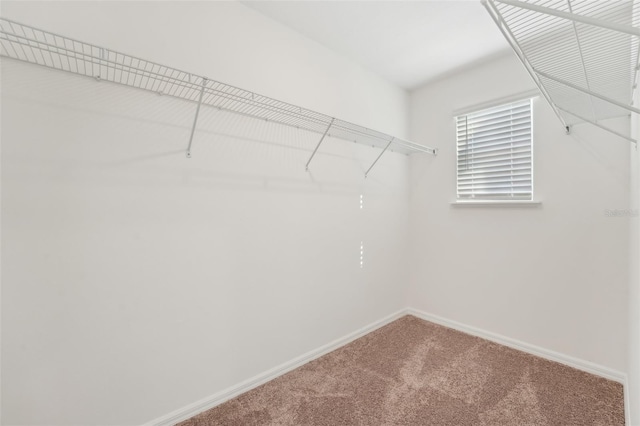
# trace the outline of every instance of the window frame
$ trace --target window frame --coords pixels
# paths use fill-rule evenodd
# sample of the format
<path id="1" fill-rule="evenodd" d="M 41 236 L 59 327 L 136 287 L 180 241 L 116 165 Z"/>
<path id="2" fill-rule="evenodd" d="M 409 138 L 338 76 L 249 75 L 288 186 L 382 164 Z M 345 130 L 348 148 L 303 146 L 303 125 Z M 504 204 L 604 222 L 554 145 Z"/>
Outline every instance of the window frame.
<path id="1" fill-rule="evenodd" d="M 504 205 L 538 205 L 542 203 L 535 199 L 535 191 L 534 142 L 535 138 L 534 119 L 534 108 L 536 99 L 539 94 L 536 90 L 514 96 L 497 100 L 454 112 L 453 117 L 453 129 L 455 141 L 455 168 L 456 190 L 455 200 L 450 204 L 457 205 L 472 205 L 481 206 Z M 494 109 L 499 110 L 528 100 L 529 108 L 529 125 L 530 123 L 528 151 L 530 156 L 530 167 L 529 174 L 530 192 L 528 197 L 507 197 L 496 194 L 487 194 L 486 196 L 474 197 L 460 197 L 460 183 L 459 166 L 460 164 L 459 153 L 460 155 L 458 134 L 459 122 L 460 117 L 467 117 L 471 115 L 484 113 Z"/>

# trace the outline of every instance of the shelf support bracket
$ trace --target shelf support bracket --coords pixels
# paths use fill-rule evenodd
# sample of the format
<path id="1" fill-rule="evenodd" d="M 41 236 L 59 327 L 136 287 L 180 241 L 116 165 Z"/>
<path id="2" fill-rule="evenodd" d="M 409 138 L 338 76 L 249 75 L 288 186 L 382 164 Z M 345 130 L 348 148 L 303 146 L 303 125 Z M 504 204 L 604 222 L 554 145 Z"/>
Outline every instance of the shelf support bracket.
<path id="1" fill-rule="evenodd" d="M 393 137 L 385 147 L 383 150 L 373 163 L 365 173 L 365 178 L 366 178 L 371 170 L 393 142 L 395 139 L 395 137 Z"/>
<path id="2" fill-rule="evenodd" d="M 539 75 L 546 78 L 573 89 L 581 92 L 592 97 L 595 97 L 612 104 L 617 106 L 623 109 L 640 114 L 640 109 L 631 106 L 597 93 L 591 90 L 586 89 L 564 80 L 553 76 L 538 70 L 534 68 L 534 72 Z"/>
<path id="3" fill-rule="evenodd" d="M 195 131 L 198 118 L 200 109 L 202 102 L 204 91 L 208 80 L 204 77 L 202 80 L 202 85 L 200 91 L 199 98 L 193 123 L 190 136 L 187 150 L 186 155 L 187 158 L 191 158 L 191 148 Z"/>
<path id="4" fill-rule="evenodd" d="M 602 125 L 597 122 L 587 118 L 580 116 L 575 113 L 562 108 L 563 107 L 558 107 L 559 110 L 566 113 L 571 115 L 581 120 L 582 121 L 587 122 L 606 131 L 616 135 L 635 144 L 637 144 L 636 140 L 612 129 Z M 570 125 L 566 127 L 570 130 L 566 134 L 570 134 L 571 129 Z"/>
<path id="5" fill-rule="evenodd" d="M 538 76 L 533 69 L 532 65 L 528 61 L 515 37 L 506 24 L 502 16 L 493 2 L 495 0 L 481 0 L 481 2 L 501 32 L 516 54 L 518 58 L 525 68 L 533 80 L 561 123 L 565 129 L 568 125 L 556 106 L 552 101 L 544 86 L 542 84 Z"/>
<path id="6" fill-rule="evenodd" d="M 309 169 L 309 165 L 316 153 L 324 139 L 328 133 L 333 124 L 336 118 L 332 118 L 332 119 L 324 133 L 318 143 L 309 159 L 306 164 L 305 169 L 307 172 Z"/>

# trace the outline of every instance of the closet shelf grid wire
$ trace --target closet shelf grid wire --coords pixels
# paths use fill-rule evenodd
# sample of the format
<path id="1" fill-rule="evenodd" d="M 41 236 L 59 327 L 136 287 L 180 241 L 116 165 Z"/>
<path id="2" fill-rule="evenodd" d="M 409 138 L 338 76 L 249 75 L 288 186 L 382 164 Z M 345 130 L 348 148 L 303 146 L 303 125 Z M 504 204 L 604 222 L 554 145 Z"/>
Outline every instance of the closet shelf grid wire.
<path id="1" fill-rule="evenodd" d="M 481 0 L 485 7 L 569 133 L 571 125 L 587 122 L 633 142 L 637 142 L 611 125 L 608 119 L 640 113 L 640 109 L 633 105 L 634 92 L 637 88 L 640 53 L 640 5 L 634 0 L 602 1 L 598 0 Z"/>
<path id="2" fill-rule="evenodd" d="M 436 154 L 436 149 L 399 138 L 323 114 L 201 76 L 49 32 L 0 17 L 0 56 L 7 57 L 76 74 L 170 96 L 197 103 L 198 107 L 186 155 L 189 156 L 200 104 L 253 118 L 314 132 L 322 136 L 307 165 L 326 136 L 337 138 L 383 149 L 381 155 L 387 150 L 405 154 L 420 152 Z"/>

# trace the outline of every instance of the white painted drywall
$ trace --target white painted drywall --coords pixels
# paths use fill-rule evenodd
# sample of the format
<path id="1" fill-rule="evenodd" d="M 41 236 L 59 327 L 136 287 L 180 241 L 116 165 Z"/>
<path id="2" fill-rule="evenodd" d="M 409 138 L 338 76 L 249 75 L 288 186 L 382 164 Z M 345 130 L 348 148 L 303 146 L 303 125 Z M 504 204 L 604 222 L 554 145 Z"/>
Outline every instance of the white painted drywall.
<path id="1" fill-rule="evenodd" d="M 365 181 L 363 174 L 380 150 L 326 139 L 306 174 L 303 168 L 320 136 L 202 110 L 190 161 L 184 155 L 196 105 L 9 60 L 2 60 L 2 424 L 15 425 L 131 425 L 146 422 L 229 387 L 342 336 L 404 307 L 408 205 L 408 159 L 398 154 L 385 155 Z M 406 94 L 355 65 L 240 4 L 232 2 L 117 2 L 2 3 L 5 17 L 199 73 L 400 136 L 406 132 Z M 360 241 L 364 241 L 364 269 L 360 268 Z M 364 194 L 364 208 L 360 210 L 360 194 Z"/>
<path id="2" fill-rule="evenodd" d="M 566 136 L 561 125 L 542 97 L 534 101 L 534 172 L 535 198 L 543 203 L 537 207 L 460 207 L 451 205 L 456 196 L 454 111 L 534 89 L 533 83 L 515 57 L 509 56 L 435 82 L 410 94 L 410 137 L 440 148 L 438 157 L 412 156 L 410 162 L 410 200 L 412 266 L 408 305 L 433 314 L 624 372 L 626 368 L 628 251 L 629 217 L 607 217 L 604 210 L 629 209 L 629 143 L 589 125 L 575 126 L 572 136 Z M 621 119 L 614 123 L 622 131 L 628 131 L 629 119 Z"/>
<path id="3" fill-rule="evenodd" d="M 536 197 L 544 202 L 537 208 L 457 208 L 449 206 L 455 195 L 455 165 L 452 111 L 532 89 L 532 83 L 514 58 L 504 58 L 426 86 L 413 93 L 409 111 L 405 93 L 307 39 L 236 3 L 2 2 L 3 16 L 188 70 L 404 137 L 407 116 L 411 119 L 409 137 L 441 148 L 438 158 L 385 156 L 366 182 L 361 175 L 379 152 L 334 140 L 326 140 L 307 175 L 303 166 L 319 137 L 203 110 L 191 161 L 183 158 L 195 106 L 165 98 L 11 61 L 2 62 L 2 424 L 140 424 L 233 385 L 361 327 L 407 305 L 457 321 L 622 371 L 626 370 L 627 301 L 629 217 L 605 217 L 605 210 L 629 207 L 627 143 L 591 127 L 577 127 L 573 136 L 567 138 L 542 98 L 535 102 Z M 411 214 L 413 251 L 409 298 L 405 300 L 407 219 Z M 638 355 L 637 311 L 630 305 L 630 357 Z M 365 242 L 365 269 L 359 269 L 359 241 Z M 638 389 L 638 377 L 629 366 L 631 383 Z M 408 164 L 412 196 L 408 206 Z M 359 207 L 359 194 L 365 194 L 363 211 Z"/>
<path id="4" fill-rule="evenodd" d="M 628 331 L 628 397 L 630 420 L 632 426 L 640 426 L 640 230 L 638 214 L 640 207 L 640 155 L 636 146 L 630 146 L 631 177 L 630 192 L 630 203 L 633 214 L 630 219 L 629 288 L 628 303 L 629 318 Z M 636 140 L 640 139 L 640 116 L 636 115 L 631 119 L 631 133 Z M 634 105 L 640 104 L 640 92 L 636 90 Z"/>

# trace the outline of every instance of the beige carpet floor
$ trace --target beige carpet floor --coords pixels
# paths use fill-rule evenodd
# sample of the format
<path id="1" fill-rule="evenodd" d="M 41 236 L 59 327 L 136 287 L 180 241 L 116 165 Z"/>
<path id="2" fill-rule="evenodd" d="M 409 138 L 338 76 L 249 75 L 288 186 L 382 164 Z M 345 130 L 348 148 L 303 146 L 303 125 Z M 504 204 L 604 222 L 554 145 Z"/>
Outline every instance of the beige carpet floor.
<path id="1" fill-rule="evenodd" d="M 543 426 L 547 425 L 606 426 L 624 425 L 623 388 L 620 384 L 410 316 L 405 316 L 343 347 L 280 377 L 186 421 L 179 426 L 228 425 L 438 425 L 464 426 L 468 425 Z"/>

